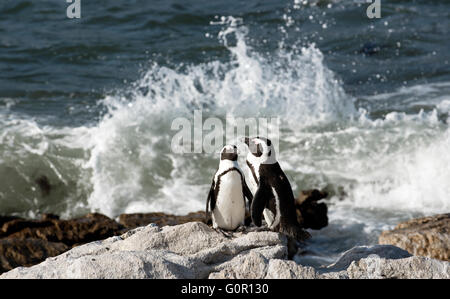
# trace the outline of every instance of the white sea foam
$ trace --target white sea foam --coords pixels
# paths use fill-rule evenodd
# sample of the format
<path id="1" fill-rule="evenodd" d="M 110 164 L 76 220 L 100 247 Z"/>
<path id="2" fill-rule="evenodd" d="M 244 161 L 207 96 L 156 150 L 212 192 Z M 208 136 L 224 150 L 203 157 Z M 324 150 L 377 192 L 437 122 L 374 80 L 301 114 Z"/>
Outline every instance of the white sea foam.
<path id="1" fill-rule="evenodd" d="M 322 53 L 313 45 L 294 53 L 280 49 L 275 57 L 264 57 L 251 49 L 246 43 L 247 29 L 238 18 L 226 17 L 216 24 L 224 26 L 218 37 L 231 53 L 230 62 L 213 62 L 189 66 L 184 71 L 172 69 L 154 64 L 142 78 L 133 85 L 128 97 L 120 96 L 109 96 L 103 101 L 110 112 L 93 131 L 92 137 L 95 141 L 87 167 L 92 169 L 92 181 L 93 190 L 88 201 L 91 207 L 109 215 L 115 215 L 124 211 L 150 211 L 157 210 L 173 213 L 184 213 L 191 210 L 203 208 L 211 170 L 209 174 L 198 164 L 212 167 L 216 157 L 200 156 L 209 163 L 201 162 L 198 157 L 172 154 L 170 147 L 170 123 L 176 117 L 189 116 L 193 109 L 202 109 L 206 114 L 224 117 L 227 113 L 236 116 L 278 116 L 286 126 L 299 127 L 353 117 L 355 112 L 352 98 L 345 95 L 341 85 L 332 72 L 324 66 Z M 231 45 L 232 35 L 236 43 Z"/>
<path id="2" fill-rule="evenodd" d="M 231 54 L 228 61 L 214 61 L 177 69 L 153 64 L 145 74 L 127 90 L 107 96 L 102 102 L 110 112 L 92 127 L 60 128 L 40 125 L 31 119 L 23 119 L 11 113 L 2 114 L 0 118 L 2 154 L 0 172 L 13 167 L 17 177 L 22 177 L 20 184 L 29 186 L 36 175 L 31 169 L 44 169 L 44 173 L 63 187 L 54 197 L 71 198 L 74 204 L 66 206 L 65 215 L 71 215 L 77 209 L 86 208 L 113 216 L 126 212 L 140 212 L 161 211 L 178 215 L 203 208 L 210 181 L 217 165 L 217 157 L 207 154 L 177 155 L 170 148 L 172 132 L 170 126 L 173 119 L 180 116 L 191 117 L 193 109 L 202 109 L 205 115 L 224 117 L 228 113 L 238 117 L 273 116 L 280 118 L 282 131 L 279 160 L 297 190 L 330 185 L 342 191 L 330 209 L 331 219 L 353 219 L 357 222 L 367 218 L 357 216 L 361 209 L 425 214 L 444 212 L 450 208 L 448 197 L 450 175 L 448 153 L 450 142 L 448 125 L 442 122 L 442 116 L 449 112 L 448 83 L 442 83 L 403 88 L 396 92 L 364 98 L 369 102 L 407 99 L 412 106 L 417 101 L 434 104 L 435 109 L 414 114 L 393 111 L 375 119 L 370 118 L 370 107 L 356 111 L 353 98 L 345 93 L 339 80 L 325 65 L 322 53 L 314 45 L 296 50 L 281 48 L 269 57 L 255 51 L 247 43 L 247 29 L 238 18 L 225 17 L 212 26 L 223 26 L 218 38 Z M 25 203 L 37 211 L 41 205 L 37 190 L 17 189 Z M 4 188 L 0 192 L 6 196 L 11 193 Z M 376 226 L 376 216 L 372 224 Z"/>
<path id="3" fill-rule="evenodd" d="M 436 109 L 428 113 L 422 112 L 416 115 L 407 115 L 403 113 L 389 113 L 382 119 L 370 120 L 363 113 L 357 122 L 351 122 L 344 128 L 336 131 L 314 132 L 303 132 L 285 139 L 290 143 L 289 147 L 296 147 L 298 155 L 293 156 L 289 155 L 290 151 L 280 157 L 287 162 L 286 168 L 296 172 L 298 181 L 304 181 L 306 176 L 314 176 L 316 186 L 325 186 L 329 183 L 344 189 L 344 200 L 336 203 L 349 205 L 356 208 L 381 209 L 397 211 L 406 211 L 426 214 L 443 212 L 450 209 L 450 202 L 447 195 L 449 191 L 450 170 L 448 154 L 450 143 L 448 128 L 438 120 Z M 296 140 L 303 140 L 300 146 Z"/>
<path id="4" fill-rule="evenodd" d="M 93 144 L 89 161 L 85 166 L 92 170 L 92 191 L 88 200 L 90 207 L 108 215 L 116 215 L 123 212 L 138 212 L 161 211 L 178 214 L 203 209 L 209 181 L 215 169 L 216 157 L 208 155 L 176 155 L 170 151 L 170 124 L 172 119 L 181 115 L 189 116 L 193 109 L 201 109 L 212 115 L 223 116 L 227 113 L 242 116 L 268 115 L 281 117 L 283 133 L 280 159 L 283 167 L 292 172 L 293 186 L 297 188 L 320 187 L 331 184 L 343 189 L 347 196 L 336 204 L 360 208 L 430 213 L 448 210 L 449 202 L 446 197 L 450 172 L 447 165 L 448 134 L 437 116 L 446 106 L 446 101 L 437 103 L 438 110 L 409 115 L 403 112 L 392 112 L 379 119 L 371 119 L 365 109 L 355 110 L 352 97 L 345 94 L 338 79 L 324 64 L 322 53 L 312 45 L 295 52 L 280 48 L 275 57 L 264 57 L 249 47 L 246 42 L 247 29 L 239 19 L 228 17 L 217 22 L 224 27 L 218 37 L 231 53 L 230 62 L 213 62 L 190 66 L 182 71 L 154 64 L 142 78 L 133 85 L 128 97 L 112 96 L 105 98 L 104 102 L 111 112 L 92 131 Z M 367 98 L 409 97 L 417 92 L 423 100 L 434 102 L 439 95 L 439 88 L 447 88 L 446 84 L 431 84 L 427 86 L 416 86 L 389 94 L 374 96 Z M 426 92 L 432 92 L 428 100 Z M 231 44 L 231 35 L 236 42 Z"/>
<path id="5" fill-rule="evenodd" d="M 6 113 L 0 112 L 0 175 L 2 179 L 0 186 L 0 212 L 5 213 L 12 213 L 32 217 L 39 213 L 46 212 L 58 213 L 64 216 L 73 214 L 80 210 L 86 210 L 85 199 L 90 188 L 88 173 L 82 168 L 85 163 L 87 144 L 91 143 L 90 134 L 90 129 L 85 127 L 71 128 L 67 127 L 59 128 L 47 125 L 41 125 L 33 119 L 9 111 Z M 52 191 L 50 195 L 42 196 L 42 192 L 36 183 L 39 179 L 49 184 Z"/>

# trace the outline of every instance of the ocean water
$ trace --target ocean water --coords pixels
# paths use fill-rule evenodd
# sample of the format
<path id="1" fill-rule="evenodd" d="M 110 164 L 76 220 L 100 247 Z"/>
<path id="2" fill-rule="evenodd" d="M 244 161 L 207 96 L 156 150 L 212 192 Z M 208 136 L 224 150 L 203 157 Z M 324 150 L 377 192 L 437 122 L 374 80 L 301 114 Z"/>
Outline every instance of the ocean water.
<path id="1" fill-rule="evenodd" d="M 2 0 L 0 8 L 0 214 L 38 217 L 42 213 L 55 213 L 67 218 L 95 211 L 114 217 L 124 213 L 160 211 L 175 214 L 203 210 L 211 179 L 218 165 L 218 155 L 211 153 L 179 154 L 172 152 L 171 141 L 176 131 L 170 129 L 176 117 L 193 118 L 194 110 L 201 110 L 204 117 L 276 117 L 280 128 L 278 160 L 290 179 L 295 194 L 305 189 L 318 188 L 328 190 L 329 226 L 313 233 L 302 255 L 295 256 L 299 263 L 316 266 L 332 263 L 341 252 L 357 245 L 376 244 L 380 232 L 412 217 L 448 212 L 450 208 L 450 3 L 446 1 L 381 1 L 381 19 L 370 19 L 366 16 L 367 2 L 358 0 L 340 1 L 170 1 L 81 1 L 81 19 L 69 19 L 66 15 L 67 2 L 62 0 L 31 1 L 21 0 Z M 245 170 L 244 156 L 239 161 Z"/>

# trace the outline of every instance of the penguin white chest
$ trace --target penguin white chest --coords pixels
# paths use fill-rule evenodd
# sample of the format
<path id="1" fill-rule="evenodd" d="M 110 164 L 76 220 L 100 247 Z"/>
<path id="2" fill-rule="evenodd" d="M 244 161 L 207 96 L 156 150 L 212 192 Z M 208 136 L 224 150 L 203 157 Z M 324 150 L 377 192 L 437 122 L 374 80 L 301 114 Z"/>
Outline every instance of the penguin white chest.
<path id="1" fill-rule="evenodd" d="M 252 193 L 255 194 L 256 191 L 258 187 L 258 182 L 255 180 L 259 180 L 259 164 L 252 164 L 251 162 L 247 161 L 248 169 L 249 167 L 248 174 L 248 180 L 247 178 L 248 185 Z"/>
<path id="2" fill-rule="evenodd" d="M 245 202 L 242 188 L 241 175 L 236 171 L 231 171 L 221 176 L 220 181 L 219 189 L 216 200 L 216 205 L 212 213 L 213 226 L 228 230 L 234 230 L 241 224 L 243 224 L 245 217 Z"/>

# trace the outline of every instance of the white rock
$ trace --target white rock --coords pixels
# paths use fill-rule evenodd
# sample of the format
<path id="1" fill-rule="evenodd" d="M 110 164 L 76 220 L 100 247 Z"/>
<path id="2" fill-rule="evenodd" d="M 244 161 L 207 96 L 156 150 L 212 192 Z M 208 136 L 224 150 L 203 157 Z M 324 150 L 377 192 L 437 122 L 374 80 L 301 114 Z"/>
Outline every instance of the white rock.
<path id="1" fill-rule="evenodd" d="M 39 264 L 28 268 L 24 267 L 16 268 L 1 275 L 0 278 L 189 278 L 238 278 L 251 279 L 274 278 L 437 278 L 450 278 L 449 263 L 424 257 L 411 256 L 405 251 L 392 245 L 360 246 L 345 252 L 336 263 L 319 271 L 287 260 L 287 239 L 283 235 L 273 232 L 234 233 L 233 238 L 229 239 L 202 223 L 192 222 L 185 224 L 160 228 L 154 225 L 138 228 L 123 235 L 89 243 L 74 248 L 58 256 L 50 258 Z"/>
<path id="2" fill-rule="evenodd" d="M 354 247 L 347 251 L 343 253 L 339 259 L 334 263 L 328 266 L 325 272 L 336 272 L 341 271 L 347 269 L 350 264 L 354 261 L 356 261 L 374 254 L 380 257 L 391 259 L 396 259 L 403 258 L 411 256 L 408 252 L 402 249 L 395 246 L 389 245 L 375 245 L 373 246 L 360 246 Z"/>
<path id="3" fill-rule="evenodd" d="M 319 274 L 311 267 L 302 266 L 293 261 L 276 259 L 270 260 L 265 278 L 268 279 L 311 279 L 320 278 Z"/>
<path id="4" fill-rule="evenodd" d="M 348 277 L 354 279 L 362 279 L 366 278 L 371 279 L 382 279 L 386 278 L 393 279 L 450 279 L 450 262 L 442 261 L 425 257 L 416 256 L 400 259 L 387 259 L 372 255 L 357 262 L 353 262 L 347 270 Z"/>
<path id="5" fill-rule="evenodd" d="M 345 252 L 337 262 L 322 270 L 322 277 L 327 278 L 346 278 L 359 279 L 368 278 L 372 279 L 391 278 L 401 278 L 405 279 L 424 278 L 450 278 L 450 272 L 449 262 L 442 261 L 424 257 L 412 256 L 406 251 L 400 248 L 390 245 L 376 245 L 374 246 L 363 246 L 355 247 Z"/>
<path id="6" fill-rule="evenodd" d="M 229 239 L 202 223 L 198 222 L 193 222 L 180 225 L 160 228 L 154 225 L 138 228 L 128 232 L 120 237 L 112 237 L 102 241 L 97 241 L 76 247 L 56 257 L 50 258 L 40 264 L 27 268 L 21 266 L 3 274 L 0 278 L 207 278 L 211 272 L 219 272 L 245 260 L 247 257 L 260 256 L 267 260 L 274 258 L 285 258 L 287 254 L 286 238 L 275 232 L 253 232 L 246 234 L 236 233 L 233 239 Z M 242 273 L 243 277 L 248 274 Z"/>
<path id="7" fill-rule="evenodd" d="M 234 258 L 230 261 L 221 265 L 217 266 L 214 270 L 218 272 L 212 272 L 209 276 L 209 278 L 214 279 L 259 279 L 264 278 L 268 262 L 268 259 L 266 258 L 260 253 L 253 251 L 251 251 L 246 254 L 240 255 Z"/>

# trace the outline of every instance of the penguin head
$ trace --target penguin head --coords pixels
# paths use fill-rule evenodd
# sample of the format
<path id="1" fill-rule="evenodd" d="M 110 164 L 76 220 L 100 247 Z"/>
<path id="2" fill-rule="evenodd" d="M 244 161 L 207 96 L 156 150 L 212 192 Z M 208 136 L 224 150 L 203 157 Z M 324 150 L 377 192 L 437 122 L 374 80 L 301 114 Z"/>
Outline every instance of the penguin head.
<path id="1" fill-rule="evenodd" d="M 253 164 L 271 164 L 276 163 L 276 159 L 275 150 L 273 144 L 270 139 L 265 138 L 257 136 L 258 137 L 251 138 L 245 137 L 244 142 L 249 147 L 249 152 L 247 156 L 247 160 Z"/>
<path id="2" fill-rule="evenodd" d="M 237 161 L 238 155 L 238 150 L 236 146 L 234 145 L 226 145 L 226 146 L 222 148 L 221 153 L 220 151 L 221 160 L 226 160 Z"/>

